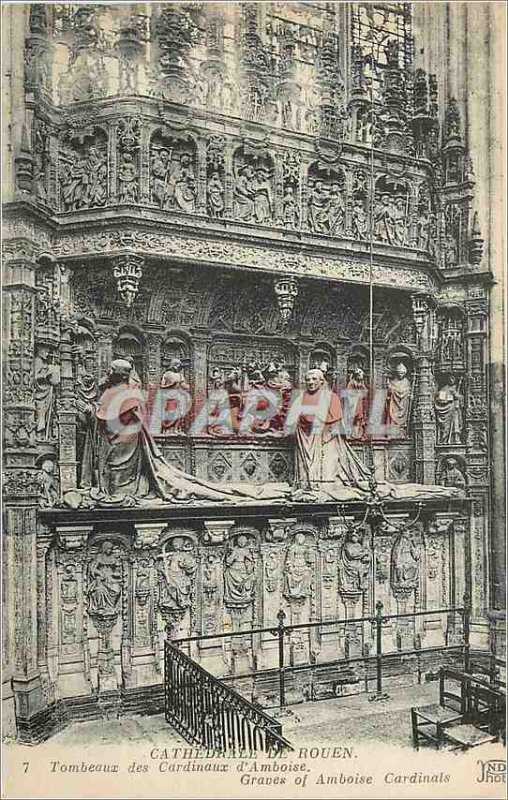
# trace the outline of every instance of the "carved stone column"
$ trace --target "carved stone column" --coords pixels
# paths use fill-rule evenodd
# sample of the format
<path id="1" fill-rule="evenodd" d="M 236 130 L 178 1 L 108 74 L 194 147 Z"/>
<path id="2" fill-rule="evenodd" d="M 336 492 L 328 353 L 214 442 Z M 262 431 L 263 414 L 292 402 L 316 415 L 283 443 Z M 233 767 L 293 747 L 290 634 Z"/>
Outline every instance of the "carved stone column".
<path id="1" fill-rule="evenodd" d="M 428 297 L 421 295 L 414 295 L 412 299 L 413 317 L 417 335 L 419 353 L 416 360 L 417 372 L 415 379 L 415 396 L 413 414 L 413 424 L 415 444 L 416 482 L 431 484 L 435 482 L 435 441 L 436 437 L 435 428 L 431 350 L 433 338 L 433 318 L 431 306 Z"/>
<path id="2" fill-rule="evenodd" d="M 100 326 L 97 331 L 98 359 L 98 365 L 99 377 L 101 380 L 106 376 L 112 361 L 112 345 L 114 334 L 114 329 Z"/>
<path id="3" fill-rule="evenodd" d="M 232 140 L 227 139 L 224 155 L 225 183 L 225 200 L 224 217 L 231 217 L 233 213 L 234 174 L 233 169 L 233 149 L 234 145 Z"/>
<path id="4" fill-rule="evenodd" d="M 488 404 L 486 370 L 487 322 L 488 304 L 485 287 L 477 284 L 468 286 L 468 297 L 466 306 L 467 320 L 467 361 L 468 387 L 466 409 L 466 436 L 467 458 L 470 475 L 469 493 L 473 500 L 471 543 L 472 604 L 475 615 L 483 615 L 489 605 L 488 566 L 487 559 L 490 526 L 490 536 L 505 537 L 505 530 L 501 535 L 497 521 L 490 511 L 489 471 L 490 447 L 488 425 Z M 504 562 L 493 557 L 492 564 L 493 581 L 499 583 L 500 579 L 504 580 Z M 493 552 L 499 552 L 498 543 Z"/>
<path id="5" fill-rule="evenodd" d="M 150 197 L 150 130 L 147 125 L 141 125 L 139 145 L 140 145 L 140 204 L 145 205 L 149 203 Z"/>
<path id="6" fill-rule="evenodd" d="M 203 138 L 199 138 L 197 148 L 197 163 L 198 167 L 197 186 L 196 209 L 197 213 L 205 215 L 207 211 L 207 165 L 206 140 Z"/>
<path id="7" fill-rule="evenodd" d="M 156 609 L 157 578 L 156 573 L 156 559 L 158 546 L 161 536 L 167 527 L 166 523 L 157 523 L 135 523 L 134 549 L 131 558 L 133 597 L 132 619 L 130 620 L 132 631 L 131 653 L 132 669 L 127 679 L 128 684 L 133 686 L 148 685 L 159 682 L 163 671 L 163 649 L 164 629 L 157 616 Z M 153 670 L 146 662 L 148 652 L 151 652 L 153 659 Z M 138 670 L 136 663 L 138 656 L 140 662 Z"/>
<path id="8" fill-rule="evenodd" d="M 93 531 L 93 525 L 67 525 L 56 527 L 58 547 L 53 550 L 48 558 L 46 574 L 47 578 L 47 629 L 48 675 L 50 686 L 58 684 L 60 695 L 75 694 L 84 695 L 90 693 L 93 688 L 91 677 L 91 657 L 89 643 L 89 618 L 86 612 L 85 590 L 86 572 L 86 545 Z"/>
<path id="9" fill-rule="evenodd" d="M 61 496 L 68 490 L 76 488 L 77 484 L 77 458 L 76 439 L 77 423 L 74 392 L 75 378 L 73 371 L 72 348 L 70 331 L 63 329 L 60 347 L 60 394 L 57 403 L 59 454 L 60 490 Z"/>
<path id="10" fill-rule="evenodd" d="M 115 205 L 118 201 L 118 184 L 117 175 L 118 171 L 117 164 L 117 134 L 116 125 L 112 123 L 108 126 L 108 172 L 109 184 L 107 188 L 108 196 L 107 204 Z"/>
<path id="11" fill-rule="evenodd" d="M 193 385 L 196 401 L 201 402 L 206 398 L 208 387 L 208 373 L 207 369 L 208 355 L 208 351 L 211 341 L 211 337 L 207 331 L 194 329 L 192 335 L 193 345 L 194 343 Z"/>
<path id="12" fill-rule="evenodd" d="M 5 592 L 3 602 L 6 630 L 4 641 L 4 678 L 12 675 L 18 731 L 26 737 L 30 719 L 45 707 L 37 661 L 37 598 L 36 509 L 39 501 L 40 485 L 36 469 L 34 371 L 35 264 L 38 247 L 29 239 L 13 238 L 5 240 L 3 249 L 4 281 L 3 333 L 4 351 L 4 518 L 3 522 L 4 538 L 3 580 Z"/>

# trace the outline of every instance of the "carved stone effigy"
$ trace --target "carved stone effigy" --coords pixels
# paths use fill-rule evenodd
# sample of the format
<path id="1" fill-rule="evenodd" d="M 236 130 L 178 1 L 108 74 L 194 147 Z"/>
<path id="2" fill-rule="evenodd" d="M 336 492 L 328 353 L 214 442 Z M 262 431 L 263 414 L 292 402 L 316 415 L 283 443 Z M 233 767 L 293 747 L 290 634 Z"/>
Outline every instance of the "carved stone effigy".
<path id="1" fill-rule="evenodd" d="M 481 270 L 482 236 L 473 209 L 473 183 L 456 102 L 450 100 L 440 132 L 435 78 L 412 68 L 410 22 L 394 8 L 400 36 L 396 42 L 382 20 L 353 7 L 309 8 L 298 26 L 284 5 L 235 9 L 211 4 L 129 10 L 55 5 L 50 14 L 36 3 L 27 16 L 25 85 L 31 112 L 12 162 L 14 201 L 6 209 L 5 479 L 7 560 L 24 568 L 7 637 L 10 660 L 27 687 L 18 705 L 32 715 L 33 681 L 40 680 L 49 699 L 111 694 L 161 685 L 163 638 L 236 631 L 232 643 L 207 638 L 191 650 L 205 665 L 234 674 L 278 665 L 273 634 L 243 635 L 244 628 L 274 626 L 281 607 L 293 624 L 374 614 L 377 598 L 389 613 L 459 604 L 467 585 L 477 615 L 486 606 L 489 427 L 487 417 L 487 273 Z M 287 636 L 293 665 L 363 656 L 374 647 L 369 626 L 351 624 Z M 413 635 L 441 646 L 449 632 L 436 622 L 393 628 L 393 651 Z M 316 432 L 308 409 L 291 424 L 295 394 L 309 407 L 327 390 L 331 396 Z M 330 681 L 320 690 L 328 696 L 342 690 Z M 375 524 L 361 520 L 373 508 L 379 511 Z"/>

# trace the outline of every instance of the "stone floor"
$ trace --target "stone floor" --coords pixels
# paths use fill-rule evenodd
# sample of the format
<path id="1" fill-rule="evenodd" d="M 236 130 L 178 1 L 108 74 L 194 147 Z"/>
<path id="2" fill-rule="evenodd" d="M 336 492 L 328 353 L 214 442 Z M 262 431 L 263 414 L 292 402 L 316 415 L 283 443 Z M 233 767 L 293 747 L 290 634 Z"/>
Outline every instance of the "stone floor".
<path id="1" fill-rule="evenodd" d="M 371 743 L 376 741 L 411 748 L 410 706 L 433 702 L 437 697 L 438 685 L 434 682 L 426 685 L 393 689 L 388 699 L 379 701 L 373 700 L 371 694 L 363 694 L 290 706 L 282 713 L 275 710 L 269 711 L 282 722 L 284 736 L 295 746 L 311 742 L 327 744 L 339 741 Z M 113 720 L 73 723 L 46 742 L 37 746 L 38 751 L 58 745 L 79 745 L 84 748 L 100 745 L 117 745 L 123 742 L 143 746 L 177 746 L 185 743 L 166 723 L 163 715 L 129 717 Z"/>
<path id="2" fill-rule="evenodd" d="M 366 743 L 381 742 L 404 747 L 412 748 L 410 708 L 417 705 L 422 705 L 436 701 L 438 694 L 438 683 L 434 682 L 427 685 L 392 689 L 387 699 L 375 700 L 373 694 L 369 693 L 296 705 L 288 708 L 289 713 L 275 713 L 282 723 L 284 736 L 294 745 L 316 742 L 335 745 L 336 741 Z"/>

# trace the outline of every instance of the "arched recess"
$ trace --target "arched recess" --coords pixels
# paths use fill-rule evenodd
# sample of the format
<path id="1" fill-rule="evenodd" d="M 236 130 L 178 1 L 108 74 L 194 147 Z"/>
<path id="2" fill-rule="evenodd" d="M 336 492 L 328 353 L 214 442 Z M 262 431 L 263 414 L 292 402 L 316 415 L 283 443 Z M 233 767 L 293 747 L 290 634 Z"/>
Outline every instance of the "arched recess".
<path id="1" fill-rule="evenodd" d="M 176 362 L 180 362 L 181 367 L 180 371 L 188 385 L 193 387 L 194 383 L 193 354 L 193 347 L 189 336 L 184 332 L 172 329 L 167 329 L 164 334 L 161 342 L 160 359 L 160 364 L 161 376 L 170 368 L 175 368 Z"/>
<path id="2" fill-rule="evenodd" d="M 347 382 L 351 379 L 354 371 L 359 368 L 363 370 L 366 381 L 370 379 L 370 359 L 369 350 L 367 346 L 359 344 L 355 344 L 350 350 L 347 356 Z"/>
<path id="3" fill-rule="evenodd" d="M 333 388 L 335 384 L 337 376 L 336 351 L 334 347 L 328 343 L 324 342 L 317 342 L 310 354 L 308 368 L 311 369 L 318 369 L 322 371 L 328 384 L 329 388 Z"/>
<path id="4" fill-rule="evenodd" d="M 437 337 L 436 358 L 436 373 L 463 373 L 466 367 L 465 346 L 466 317 L 463 307 L 454 303 L 446 303 L 438 306 L 436 310 Z"/>
<path id="5" fill-rule="evenodd" d="M 143 332 L 135 326 L 129 325 L 125 325 L 120 328 L 112 343 L 112 353 L 114 359 L 125 359 L 131 362 L 139 378 L 143 381 L 146 379 L 145 370 L 145 348 L 146 338 Z"/>

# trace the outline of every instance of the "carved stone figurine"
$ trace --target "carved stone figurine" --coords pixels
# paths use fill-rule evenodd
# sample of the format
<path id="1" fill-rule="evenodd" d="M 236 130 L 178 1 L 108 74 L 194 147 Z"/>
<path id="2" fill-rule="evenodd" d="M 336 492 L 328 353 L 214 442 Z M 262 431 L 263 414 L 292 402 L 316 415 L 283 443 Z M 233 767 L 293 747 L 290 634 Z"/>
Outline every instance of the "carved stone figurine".
<path id="1" fill-rule="evenodd" d="M 354 413 L 352 421 L 352 436 L 355 438 L 364 438 L 368 422 L 368 409 L 367 386 L 365 380 L 365 374 L 363 368 L 357 365 L 352 370 L 351 376 L 347 384 L 347 389 L 351 391 L 352 399 L 354 402 Z"/>
<path id="2" fill-rule="evenodd" d="M 318 487 L 323 483 L 332 484 L 338 489 L 342 487 L 357 487 L 360 482 L 369 480 L 370 472 L 358 458 L 344 438 L 344 432 L 341 428 L 342 411 L 339 396 L 326 390 L 326 382 L 323 372 L 319 369 L 310 369 L 305 376 L 306 390 L 303 396 L 302 403 L 307 412 L 300 415 L 296 433 L 297 450 L 296 454 L 297 482 L 300 489 L 307 490 Z M 329 392 L 326 396 L 328 402 L 322 403 L 322 392 Z M 316 425 L 316 421 L 321 422 L 320 426 Z"/>
<path id="3" fill-rule="evenodd" d="M 347 593 L 364 592 L 367 586 L 371 565 L 371 549 L 367 542 L 362 540 L 362 535 L 360 531 L 353 530 L 348 532 L 340 553 L 338 568 L 339 591 Z"/>
<path id="4" fill-rule="evenodd" d="M 445 459 L 440 479 L 441 484 L 446 487 L 453 487 L 464 490 L 466 489 L 466 481 L 463 473 L 459 467 L 456 458 L 450 457 Z"/>
<path id="5" fill-rule="evenodd" d="M 457 387 L 455 377 L 450 375 L 446 383 L 436 392 L 435 399 L 435 410 L 437 426 L 437 444 L 459 444 L 462 439 L 463 422 L 462 415 L 462 397 Z"/>
<path id="6" fill-rule="evenodd" d="M 53 434 L 53 419 L 55 395 L 55 387 L 60 383 L 60 372 L 58 366 L 50 363 L 50 348 L 45 345 L 39 345 L 34 361 L 35 405 L 36 427 L 36 435 L 38 439 L 51 439 Z"/>
<path id="7" fill-rule="evenodd" d="M 285 190 L 282 200 L 282 220 L 285 227 L 294 228 L 298 226 L 299 222 L 299 211 L 295 196 L 294 188 L 288 185 Z"/>
<path id="8" fill-rule="evenodd" d="M 128 203 L 136 203 L 138 199 L 138 172 L 134 163 L 132 155 L 124 152 L 122 162 L 118 170 L 119 190 L 119 198 L 121 202 Z"/>
<path id="9" fill-rule="evenodd" d="M 236 544 L 226 554 L 224 564 L 224 600 L 227 605 L 234 607 L 245 607 L 253 602 L 255 587 L 255 558 L 246 536 L 239 535 Z"/>
<path id="10" fill-rule="evenodd" d="M 190 387 L 183 374 L 182 369 L 182 363 L 180 359 L 173 358 L 161 379 L 161 389 L 174 390 L 189 391 Z M 182 417 L 174 418 L 174 413 L 178 407 L 178 399 L 175 397 L 169 397 L 166 402 L 162 425 L 162 432 L 176 434 L 181 433 L 184 429 L 185 420 Z"/>
<path id="11" fill-rule="evenodd" d="M 410 530 L 405 530 L 398 537 L 393 546 L 391 562 L 391 584 L 394 592 L 412 590 L 418 587 L 420 568 L 420 555 L 417 544 L 414 531 Z"/>
<path id="12" fill-rule="evenodd" d="M 284 573 L 283 596 L 290 600 L 304 601 L 311 594 L 312 568 L 314 561 L 314 555 L 313 550 L 309 547 L 304 533 L 297 533 L 293 542 L 288 549 L 284 565 Z"/>
<path id="13" fill-rule="evenodd" d="M 100 550 L 90 563 L 88 574 L 88 610 L 89 614 L 103 620 L 117 616 L 122 587 L 122 578 L 121 563 L 118 557 L 113 551 L 113 546 L 111 542 L 107 541 L 102 543 Z"/>
<path id="14" fill-rule="evenodd" d="M 213 218 L 220 218 L 223 216 L 225 207 L 224 198 L 224 186 L 220 178 L 219 173 L 215 171 L 210 177 L 207 184 L 207 206 L 209 215 Z"/>
<path id="15" fill-rule="evenodd" d="M 50 508 L 56 506 L 59 499 L 58 484 L 55 463 L 52 459 L 47 458 L 42 461 L 40 469 L 42 495 L 40 499 L 40 506 Z"/>
<path id="16" fill-rule="evenodd" d="M 395 426 L 400 429 L 401 434 L 405 434 L 408 426 L 412 392 L 412 386 L 411 382 L 407 376 L 407 367 L 402 362 L 396 365 L 393 375 L 388 382 L 388 387 L 386 403 L 386 424 Z"/>
<path id="17" fill-rule="evenodd" d="M 358 200 L 353 204 L 352 217 L 352 226 L 354 238 L 361 240 L 367 239 L 369 226 L 368 223 L 368 216 L 362 201 Z"/>
<path id="18" fill-rule="evenodd" d="M 193 579 L 197 566 L 196 560 L 190 549 L 185 547 L 184 539 L 176 536 L 173 542 L 173 551 L 167 551 L 160 557 L 161 561 L 158 569 L 159 575 L 159 606 L 164 609 L 184 610 L 191 606 L 191 596 Z"/>

